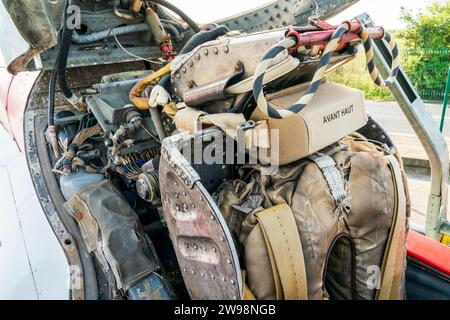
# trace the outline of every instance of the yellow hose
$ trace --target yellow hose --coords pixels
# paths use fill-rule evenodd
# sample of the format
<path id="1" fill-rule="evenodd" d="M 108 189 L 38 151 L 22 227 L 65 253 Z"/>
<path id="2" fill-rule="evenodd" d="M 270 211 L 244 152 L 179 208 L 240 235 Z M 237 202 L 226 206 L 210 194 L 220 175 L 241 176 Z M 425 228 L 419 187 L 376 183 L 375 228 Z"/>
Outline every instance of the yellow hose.
<path id="1" fill-rule="evenodd" d="M 145 110 L 149 108 L 148 102 L 148 98 L 142 98 L 142 94 L 146 88 L 150 85 L 155 83 L 157 79 L 158 79 L 165 75 L 171 71 L 171 62 L 167 64 L 167 65 L 155 72 L 139 81 L 132 89 L 129 96 L 130 101 L 139 109 Z"/>

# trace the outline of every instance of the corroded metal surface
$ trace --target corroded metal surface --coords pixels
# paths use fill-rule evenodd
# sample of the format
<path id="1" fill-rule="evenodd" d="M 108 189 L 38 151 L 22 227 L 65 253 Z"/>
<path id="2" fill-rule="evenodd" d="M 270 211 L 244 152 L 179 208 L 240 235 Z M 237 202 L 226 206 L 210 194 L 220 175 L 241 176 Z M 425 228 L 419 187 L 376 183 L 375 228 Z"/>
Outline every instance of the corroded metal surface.
<path id="1" fill-rule="evenodd" d="M 176 141 L 180 141 L 180 137 L 191 139 L 191 134 L 183 134 L 166 139 L 163 148 L 163 155 L 160 165 L 160 186 L 165 218 L 186 286 L 192 299 L 222 299 L 235 300 L 241 298 L 242 286 L 239 263 L 231 235 L 223 219 L 219 210 L 211 197 L 200 182 L 197 176 L 189 177 L 190 170 L 186 170 L 189 165 L 178 150 L 169 147 L 170 153 L 165 148 L 172 145 Z M 180 163 L 184 167 L 179 167 Z"/>
<path id="2" fill-rule="evenodd" d="M 235 72 L 235 65 L 239 62 L 244 66 L 245 70 L 243 77 L 247 78 L 253 75 L 256 68 L 263 55 L 271 46 L 284 38 L 287 28 L 278 30 L 261 32 L 256 34 L 246 35 L 207 42 L 199 46 L 191 52 L 175 60 L 172 68 L 173 90 L 175 95 L 183 99 L 185 93 L 192 89 L 188 85 L 195 82 L 195 86 L 200 87 L 207 85 L 214 81 L 232 76 Z M 288 50 L 286 50 L 279 55 L 273 63 L 273 65 L 277 64 L 289 58 Z"/>
<path id="3" fill-rule="evenodd" d="M 306 25 L 309 17 L 314 16 L 323 19 L 327 19 L 346 9 L 347 8 L 360 0 L 274 0 L 249 11 L 240 13 L 215 22 L 226 25 L 233 30 L 243 30 L 247 32 L 252 32 L 283 27 L 291 24 L 296 25 Z"/>

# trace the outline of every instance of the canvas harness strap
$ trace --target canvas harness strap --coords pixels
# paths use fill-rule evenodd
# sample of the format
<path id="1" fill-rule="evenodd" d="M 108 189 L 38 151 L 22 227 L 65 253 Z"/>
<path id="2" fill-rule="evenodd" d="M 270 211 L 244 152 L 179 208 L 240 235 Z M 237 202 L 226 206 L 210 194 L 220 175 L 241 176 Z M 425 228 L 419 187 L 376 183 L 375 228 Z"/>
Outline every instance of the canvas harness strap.
<path id="1" fill-rule="evenodd" d="M 228 135 L 235 140 L 239 138 L 245 139 L 245 148 L 249 150 L 256 147 L 261 148 L 270 148 L 269 130 L 267 121 L 263 121 L 255 122 L 246 120 L 243 114 L 231 113 L 209 114 L 206 113 L 193 108 L 185 107 L 177 112 L 175 116 L 175 123 L 178 130 L 194 132 L 200 130 L 203 124 L 213 125 L 219 128 Z M 242 133 L 242 137 L 238 136 Z"/>
<path id="2" fill-rule="evenodd" d="M 256 215 L 263 234 L 267 249 L 275 282 L 276 294 L 277 299 L 294 300 L 307 300 L 307 283 L 303 252 L 300 239 L 292 211 L 286 203 L 258 212 Z M 400 288 L 403 280 L 404 256 L 406 232 L 406 199 L 400 166 L 394 156 L 387 156 L 395 188 L 395 206 L 391 229 L 382 264 L 380 279 L 380 288 L 376 294 L 376 300 L 396 300 L 401 298 Z M 318 165 L 325 177 L 333 197 L 337 203 L 346 198 L 346 192 L 335 163 L 332 157 L 328 155 L 316 155 L 309 158 Z M 244 291 L 244 299 L 254 299 L 253 293 L 245 286 Z"/>
<path id="3" fill-rule="evenodd" d="M 306 273 L 303 252 L 301 242 L 291 208 L 286 204 L 281 204 L 256 213 L 256 216 L 262 231 L 268 252 L 273 274 L 275 281 L 276 295 L 277 299 L 292 300 L 308 300 Z"/>
<path id="4" fill-rule="evenodd" d="M 395 207 L 391 229 L 383 260 L 381 273 L 380 288 L 376 295 L 376 300 L 396 300 L 401 298 L 401 294 L 400 290 L 403 279 L 404 258 L 406 234 L 406 201 L 405 190 L 402 178 L 401 168 L 397 160 L 394 156 L 387 156 L 386 159 L 389 163 L 392 177 L 395 187 Z"/>

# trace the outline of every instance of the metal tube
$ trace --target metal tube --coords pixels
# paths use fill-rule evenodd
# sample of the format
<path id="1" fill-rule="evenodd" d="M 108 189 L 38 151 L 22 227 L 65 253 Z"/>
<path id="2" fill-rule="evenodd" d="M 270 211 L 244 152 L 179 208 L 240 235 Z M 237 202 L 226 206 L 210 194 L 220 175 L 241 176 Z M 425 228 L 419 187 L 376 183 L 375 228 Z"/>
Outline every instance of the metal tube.
<path id="1" fill-rule="evenodd" d="M 329 41 L 335 30 L 327 30 L 323 31 L 317 31 L 301 33 L 300 36 L 300 46 L 309 46 L 325 44 Z M 371 28 L 367 28 L 369 35 L 372 39 L 377 40 L 383 38 L 384 34 L 384 29 L 380 27 L 373 27 Z M 347 32 L 343 37 L 341 41 L 343 43 L 348 43 L 354 41 L 360 40 L 360 36 L 355 32 Z"/>
<path id="2" fill-rule="evenodd" d="M 448 187 L 449 167 L 449 155 L 446 141 L 436 126 L 433 120 L 427 111 L 425 105 L 402 69 L 400 68 L 397 80 L 389 88 L 416 134 L 424 148 L 430 161 L 431 173 L 431 187 L 429 197 L 425 227 L 427 236 L 439 241 L 445 223 L 447 212 Z M 376 43 L 374 47 L 374 56 L 380 72 L 384 76 L 388 75 L 390 70 L 389 61 L 390 57 L 389 50 L 386 42 L 383 40 Z M 365 25 L 373 26 L 374 22 L 368 14 L 364 14 L 358 17 L 360 20 L 364 21 Z"/>
<path id="3" fill-rule="evenodd" d="M 75 43 L 80 44 L 84 44 L 91 43 L 103 40 L 114 34 L 118 36 L 138 32 L 149 31 L 149 26 L 145 23 L 136 24 L 128 25 L 124 26 L 97 32 L 85 35 L 81 35 L 75 32 L 73 33 L 72 40 Z"/>
<path id="4" fill-rule="evenodd" d="M 119 36 L 133 33 L 138 32 L 142 32 L 151 30 L 147 23 L 138 23 L 140 24 L 135 24 L 123 26 L 112 29 L 105 30 L 88 34 L 81 35 L 75 32 L 74 32 L 72 37 L 72 41 L 77 44 L 86 44 L 100 41 L 105 39 L 113 35 Z M 172 31 L 175 37 L 180 37 L 180 33 L 175 27 L 170 24 L 162 23 L 163 27 L 168 29 Z"/>
<path id="5" fill-rule="evenodd" d="M 151 2 L 155 3 L 164 7 L 172 11 L 182 18 L 196 33 L 200 32 L 201 29 L 199 27 L 196 22 L 195 22 L 187 15 L 181 10 L 180 9 L 169 2 L 165 0 L 151 0 Z"/>
<path id="6" fill-rule="evenodd" d="M 150 114 L 153 122 L 157 131 L 159 138 L 161 142 L 167 137 L 167 134 L 162 123 L 161 116 L 158 108 L 150 108 Z"/>

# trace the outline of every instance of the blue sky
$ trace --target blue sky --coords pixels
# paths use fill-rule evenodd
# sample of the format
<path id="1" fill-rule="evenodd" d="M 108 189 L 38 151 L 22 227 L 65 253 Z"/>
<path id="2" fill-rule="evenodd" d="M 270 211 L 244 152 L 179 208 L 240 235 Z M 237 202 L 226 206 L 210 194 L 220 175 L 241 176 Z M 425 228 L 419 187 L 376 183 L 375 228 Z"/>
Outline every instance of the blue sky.
<path id="1" fill-rule="evenodd" d="M 361 0 L 335 18 L 331 20 L 334 24 L 353 17 L 361 13 L 366 12 L 370 14 L 378 25 L 381 25 L 388 29 L 398 29 L 405 26 L 399 19 L 401 6 L 409 8 L 416 12 L 426 6 L 429 0 Z M 203 23 L 222 18 L 232 15 L 244 10 L 247 10 L 266 3 L 271 2 L 271 0 L 227 0 L 223 1 L 213 0 L 192 0 L 188 1 L 184 0 L 171 0 L 171 2 L 183 9 L 196 20 Z"/>

